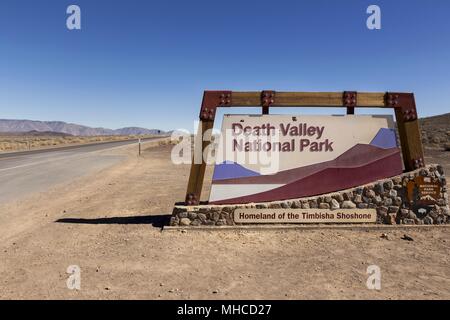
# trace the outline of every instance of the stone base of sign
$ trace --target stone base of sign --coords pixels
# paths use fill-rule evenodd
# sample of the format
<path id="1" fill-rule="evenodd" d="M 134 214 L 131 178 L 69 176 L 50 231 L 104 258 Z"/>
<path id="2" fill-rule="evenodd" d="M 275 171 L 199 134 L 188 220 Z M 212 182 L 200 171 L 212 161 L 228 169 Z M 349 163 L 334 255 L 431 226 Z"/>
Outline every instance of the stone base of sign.
<path id="1" fill-rule="evenodd" d="M 247 209 L 251 208 L 260 209 L 300 209 L 329 209 L 333 210 L 346 209 L 376 209 L 377 213 L 376 224 L 403 224 L 407 225 L 436 224 L 450 224 L 450 214 L 446 180 L 442 166 L 438 165 L 429 165 L 424 168 L 387 179 L 380 180 L 370 184 L 329 194 L 305 198 L 263 203 L 254 203 L 230 205 L 219 205 L 175 206 L 170 221 L 170 226 L 226 226 L 239 225 L 234 220 L 234 210 L 239 209 Z M 438 194 L 433 194 L 433 201 L 427 198 L 423 201 L 411 200 L 411 183 L 418 181 L 418 177 L 430 178 L 438 188 Z"/>

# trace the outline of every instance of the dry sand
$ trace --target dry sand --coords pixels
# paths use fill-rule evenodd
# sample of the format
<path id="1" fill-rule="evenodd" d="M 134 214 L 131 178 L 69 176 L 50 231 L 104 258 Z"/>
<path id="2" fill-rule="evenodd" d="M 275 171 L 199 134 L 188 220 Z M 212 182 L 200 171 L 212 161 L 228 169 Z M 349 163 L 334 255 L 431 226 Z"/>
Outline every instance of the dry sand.
<path id="1" fill-rule="evenodd" d="M 189 166 L 175 166 L 170 161 L 170 146 L 162 146 L 146 150 L 140 159 L 131 152 L 116 150 L 130 154 L 126 161 L 90 177 L 83 178 L 16 203 L 5 204 L 0 207 L 0 298 L 7 299 L 232 299 L 450 299 L 450 227 L 374 230 L 357 229 L 353 230 L 330 229 L 316 230 L 265 230 L 161 231 L 159 227 L 166 214 L 170 213 L 173 203 L 183 199 L 189 171 Z M 366 268 L 373 263 L 381 268 L 381 291 L 367 290 L 366 285 Z M 66 285 L 67 276 L 66 270 L 69 265 L 78 265 L 81 269 L 81 290 L 69 290 Z M 407 241 L 400 239 L 406 232 L 415 241 Z M 389 241 L 380 237 L 381 233 L 388 233 Z M 439 162 L 449 160 L 447 152 Z"/>
<path id="2" fill-rule="evenodd" d="M 36 133 L 36 135 L 19 135 L 1 134 L 0 132 L 0 152 L 9 152 L 49 148 L 72 145 L 76 145 L 112 141 L 117 141 L 134 140 L 140 138 L 147 138 L 154 137 L 151 135 L 137 136 L 138 135 L 122 136 L 117 135 L 111 136 L 74 136 L 59 134 L 49 135 Z"/>

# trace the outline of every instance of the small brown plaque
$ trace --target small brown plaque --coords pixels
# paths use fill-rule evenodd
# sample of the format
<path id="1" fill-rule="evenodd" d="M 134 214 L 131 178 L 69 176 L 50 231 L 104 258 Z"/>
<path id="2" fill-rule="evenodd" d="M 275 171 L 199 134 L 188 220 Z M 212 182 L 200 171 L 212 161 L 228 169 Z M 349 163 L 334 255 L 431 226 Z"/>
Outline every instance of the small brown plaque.
<path id="1" fill-rule="evenodd" d="M 440 196 L 441 191 L 441 187 L 439 183 L 434 179 L 430 177 L 417 176 L 413 181 L 408 182 L 407 187 L 407 195 L 410 202 L 415 202 L 419 204 L 435 204 L 437 200 Z"/>
<path id="2" fill-rule="evenodd" d="M 340 209 L 336 210 L 318 209 L 236 209 L 234 212 L 234 221 L 237 223 L 371 223 L 376 222 L 376 209 Z"/>

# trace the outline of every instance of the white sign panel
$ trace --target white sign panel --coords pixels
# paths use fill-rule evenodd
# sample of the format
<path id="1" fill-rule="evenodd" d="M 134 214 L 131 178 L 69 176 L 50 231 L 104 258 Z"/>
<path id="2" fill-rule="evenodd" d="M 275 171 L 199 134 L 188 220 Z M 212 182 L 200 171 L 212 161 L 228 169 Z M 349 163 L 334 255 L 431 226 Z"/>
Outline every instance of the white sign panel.
<path id="1" fill-rule="evenodd" d="M 402 163 L 391 116 L 374 116 L 360 115 L 326 116 L 258 115 L 224 115 L 217 152 L 210 198 L 210 203 L 219 204 L 262 202 L 298 198 L 332 192 L 371 182 L 375 180 L 396 175 L 402 173 Z"/>

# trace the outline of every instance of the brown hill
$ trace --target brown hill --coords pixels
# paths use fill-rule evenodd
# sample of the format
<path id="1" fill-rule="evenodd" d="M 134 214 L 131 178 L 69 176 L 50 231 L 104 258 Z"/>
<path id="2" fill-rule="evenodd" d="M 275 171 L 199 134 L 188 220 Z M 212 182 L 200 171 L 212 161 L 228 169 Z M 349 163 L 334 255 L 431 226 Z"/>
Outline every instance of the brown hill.
<path id="1" fill-rule="evenodd" d="M 439 115 L 420 119 L 420 124 L 422 136 L 422 142 L 425 147 L 440 148 L 444 148 L 450 151 L 450 112 L 445 114 Z"/>

